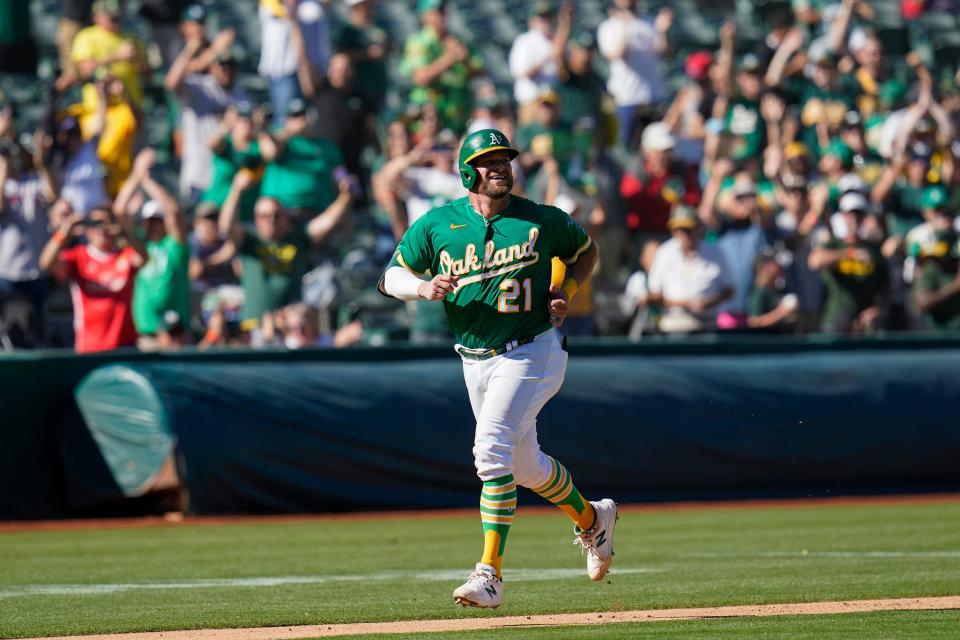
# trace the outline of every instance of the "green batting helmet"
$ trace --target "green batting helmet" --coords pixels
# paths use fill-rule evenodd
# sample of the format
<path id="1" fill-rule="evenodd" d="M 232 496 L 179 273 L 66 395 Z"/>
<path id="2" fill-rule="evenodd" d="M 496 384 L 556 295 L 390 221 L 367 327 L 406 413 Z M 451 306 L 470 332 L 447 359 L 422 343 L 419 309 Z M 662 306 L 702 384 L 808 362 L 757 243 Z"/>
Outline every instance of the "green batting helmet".
<path id="1" fill-rule="evenodd" d="M 460 149 L 459 156 L 459 171 L 463 186 L 469 190 L 477 180 L 477 171 L 470 163 L 481 156 L 492 151 L 505 150 L 512 161 L 520 152 L 511 147 L 508 138 L 501 132 L 494 129 L 483 129 L 470 134 L 465 139 Z"/>

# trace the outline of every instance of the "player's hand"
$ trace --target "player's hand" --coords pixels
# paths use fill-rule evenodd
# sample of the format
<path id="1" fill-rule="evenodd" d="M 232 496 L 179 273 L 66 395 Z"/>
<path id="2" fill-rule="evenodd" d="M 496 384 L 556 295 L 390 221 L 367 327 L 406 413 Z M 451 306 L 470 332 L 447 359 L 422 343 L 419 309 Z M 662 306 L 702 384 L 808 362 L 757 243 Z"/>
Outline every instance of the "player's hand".
<path id="1" fill-rule="evenodd" d="M 445 274 L 439 274 L 429 281 L 423 282 L 418 288 L 418 295 L 427 300 L 434 301 L 441 300 L 447 295 L 455 291 L 459 277 Z"/>
<path id="2" fill-rule="evenodd" d="M 551 324 L 556 327 L 561 327 L 568 313 L 569 307 L 569 300 L 566 292 L 556 285 L 551 285 L 549 289 L 549 294 L 548 307 Z"/>

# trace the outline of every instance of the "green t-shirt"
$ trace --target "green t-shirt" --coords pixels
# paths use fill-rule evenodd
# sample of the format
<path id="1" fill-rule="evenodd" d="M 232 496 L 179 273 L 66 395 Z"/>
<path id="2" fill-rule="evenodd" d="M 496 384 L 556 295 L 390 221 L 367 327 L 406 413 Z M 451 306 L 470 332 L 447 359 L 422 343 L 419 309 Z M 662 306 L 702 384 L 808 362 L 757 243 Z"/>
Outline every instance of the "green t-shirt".
<path id="1" fill-rule="evenodd" d="M 911 229 L 923 222 L 922 210 L 923 192 L 926 187 L 916 187 L 901 179 L 896 184 L 888 197 L 889 212 L 887 219 L 890 235 L 905 236 Z"/>
<path id="2" fill-rule="evenodd" d="M 783 298 L 783 294 L 771 286 L 754 286 L 750 293 L 748 300 L 748 316 L 755 317 L 761 316 L 774 310 L 780 303 Z"/>
<path id="3" fill-rule="evenodd" d="M 862 241 L 850 246 L 841 240 L 831 239 L 822 246 L 827 249 L 865 249 L 869 254 L 869 259 L 864 262 L 851 257 L 846 258 L 821 272 L 826 291 L 826 298 L 823 313 L 823 323 L 826 328 L 836 330 L 849 329 L 849 324 L 865 309 L 876 304 L 878 296 L 888 287 L 888 273 L 886 261 L 876 246 Z"/>
<path id="4" fill-rule="evenodd" d="M 815 123 L 825 120 L 834 126 L 840 126 L 847 112 L 856 108 L 857 88 L 845 81 L 840 83 L 835 87 L 827 88 L 821 87 L 810 81 L 798 79 L 791 84 L 792 101 L 800 105 L 800 120 L 804 128 L 801 135 L 802 141 L 816 154 L 819 150 L 819 140 L 816 133 Z"/>
<path id="5" fill-rule="evenodd" d="M 481 57 L 472 51 L 465 61 L 455 63 L 437 77 L 429 87 L 411 86 L 408 100 L 413 104 L 434 104 L 438 111 L 442 126 L 451 129 L 459 134 L 463 132 L 469 115 L 471 100 L 469 80 L 473 73 L 483 68 L 483 61 Z M 403 57 L 400 63 L 400 71 L 409 78 L 416 69 L 426 67 L 441 57 L 444 51 L 443 43 L 432 29 L 426 27 L 409 37 L 405 44 Z"/>
<path id="6" fill-rule="evenodd" d="M 272 162 L 267 165 L 261 187 L 261 195 L 275 198 L 286 207 L 308 209 L 316 213 L 322 212 L 334 201 L 337 191 L 333 176 L 334 170 L 345 163 L 341 151 L 333 142 L 325 138 L 294 136 L 288 140 L 282 153 Z"/>
<path id="7" fill-rule="evenodd" d="M 569 128 L 558 125 L 549 127 L 537 122 L 531 122 L 519 127 L 516 137 L 516 147 L 522 151 L 531 151 L 537 155 L 550 155 L 557 161 L 560 174 L 568 184 L 576 184 L 580 179 L 589 149 L 578 148 L 577 143 Z M 536 189 L 536 179 L 540 172 L 538 168 L 526 176 L 529 188 Z"/>
<path id="8" fill-rule="evenodd" d="M 242 151 L 235 148 L 231 140 L 228 136 L 224 141 L 222 149 L 213 155 L 213 177 L 210 185 L 201 197 L 201 202 L 210 202 L 221 208 L 230 190 L 234 176 L 242 167 L 256 171 L 264 166 L 259 153 L 259 145 L 257 141 L 252 141 L 246 149 Z M 259 183 L 247 190 L 242 194 L 237 218 L 242 222 L 251 222 L 256 201 L 260 195 L 260 187 Z"/>
<path id="9" fill-rule="evenodd" d="M 487 220 L 474 210 L 466 197 L 431 211 L 416 221 L 404 235 L 389 266 L 404 266 L 416 274 L 451 274 L 459 276 L 458 289 L 443 300 L 449 326 L 458 342 L 467 348 L 478 349 L 497 348 L 512 340 L 537 335 L 549 329 L 548 294 L 551 277 L 551 259 L 555 256 L 570 264 L 591 247 L 591 240 L 580 225 L 560 209 L 535 203 L 522 197 L 513 196 L 504 212 Z"/>
<path id="10" fill-rule="evenodd" d="M 136 277 L 132 307 L 133 318 L 138 332 L 142 334 L 156 334 L 162 326 L 163 316 L 166 311 L 172 310 L 178 313 L 184 326 L 189 326 L 190 312 L 190 288 L 188 270 L 190 252 L 188 243 L 179 243 L 171 236 L 167 235 L 163 239 L 145 243 L 149 258 L 143 268 L 139 270 Z"/>
<path id="11" fill-rule="evenodd" d="M 242 317 L 244 321 L 251 320 L 259 321 L 265 313 L 299 301 L 302 295 L 302 279 L 309 269 L 309 240 L 303 228 L 291 232 L 281 241 L 264 241 L 251 232 L 246 233 L 238 251 L 242 266 L 241 283 L 245 293 L 245 301 Z"/>
<path id="12" fill-rule="evenodd" d="M 913 289 L 915 293 L 928 292 L 936 292 L 954 281 L 956 277 L 956 272 L 949 272 L 939 260 L 924 260 L 919 267 L 919 272 L 914 280 Z M 941 331 L 955 331 L 960 330 L 960 296 L 956 296 L 925 313 L 924 318 L 929 328 Z"/>
<path id="13" fill-rule="evenodd" d="M 741 96 L 731 101 L 724 116 L 725 131 L 738 137 L 737 142 L 730 152 L 735 159 L 742 159 L 754 156 L 762 152 L 764 147 L 766 135 L 765 124 L 760 112 L 760 103 Z"/>

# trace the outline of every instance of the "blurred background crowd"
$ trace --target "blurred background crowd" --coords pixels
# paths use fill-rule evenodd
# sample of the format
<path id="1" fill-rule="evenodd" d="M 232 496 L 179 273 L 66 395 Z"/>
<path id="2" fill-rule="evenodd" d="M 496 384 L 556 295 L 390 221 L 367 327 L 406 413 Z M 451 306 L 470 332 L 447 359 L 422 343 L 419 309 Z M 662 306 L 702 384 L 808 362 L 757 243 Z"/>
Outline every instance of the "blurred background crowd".
<path id="1" fill-rule="evenodd" d="M 0 348 L 71 347 L 82 353 L 134 346 L 145 350 L 235 346 L 295 348 L 402 342 L 450 344 L 441 308 L 378 296 L 375 283 L 405 228 L 434 206 L 465 195 L 454 160 L 462 135 L 481 128 L 500 128 L 522 152 L 515 161 L 516 193 L 560 207 L 586 227 L 602 248 L 596 278 L 578 293 L 563 331 L 573 335 L 628 336 L 729 332 L 866 334 L 960 329 L 959 218 L 960 0 L 633 1 L 401 0 L 33 0 L 0 4 Z"/>

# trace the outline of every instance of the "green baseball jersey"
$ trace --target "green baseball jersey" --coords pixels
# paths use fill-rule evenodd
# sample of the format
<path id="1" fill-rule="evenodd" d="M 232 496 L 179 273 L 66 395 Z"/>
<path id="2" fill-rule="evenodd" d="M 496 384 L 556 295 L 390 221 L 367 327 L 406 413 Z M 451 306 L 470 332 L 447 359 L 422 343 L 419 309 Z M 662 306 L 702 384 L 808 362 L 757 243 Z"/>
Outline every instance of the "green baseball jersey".
<path id="1" fill-rule="evenodd" d="M 419 276 L 445 274 L 459 276 L 457 290 L 443 299 L 449 327 L 460 344 L 471 349 L 497 348 L 512 340 L 537 335 L 549 329 L 548 295 L 551 278 L 551 259 L 556 256 L 570 265 L 591 247 L 592 241 L 582 227 L 562 210 L 512 195 L 510 202 L 502 214 L 486 219 L 474 210 L 466 197 L 432 210 L 415 222 L 403 236 L 389 266 L 402 266 Z"/>

